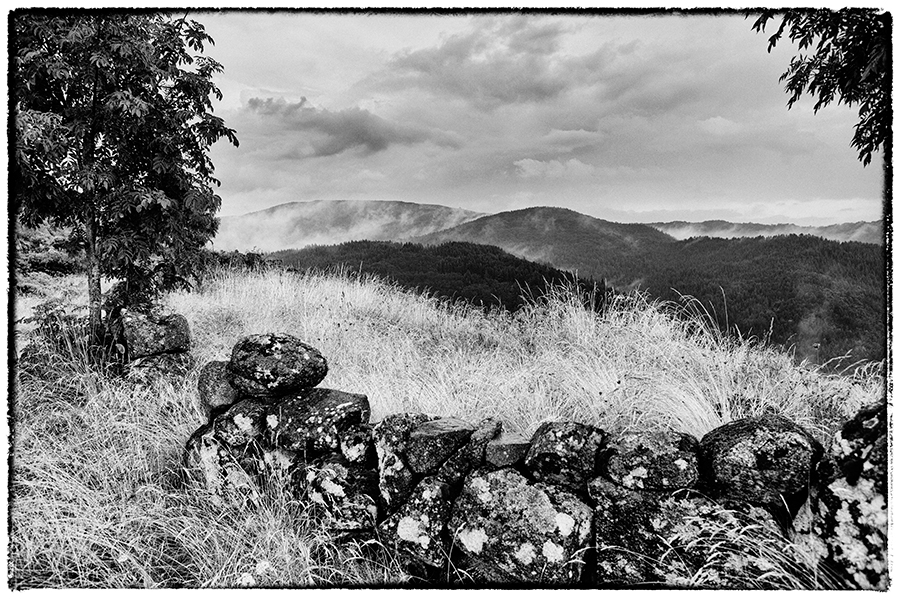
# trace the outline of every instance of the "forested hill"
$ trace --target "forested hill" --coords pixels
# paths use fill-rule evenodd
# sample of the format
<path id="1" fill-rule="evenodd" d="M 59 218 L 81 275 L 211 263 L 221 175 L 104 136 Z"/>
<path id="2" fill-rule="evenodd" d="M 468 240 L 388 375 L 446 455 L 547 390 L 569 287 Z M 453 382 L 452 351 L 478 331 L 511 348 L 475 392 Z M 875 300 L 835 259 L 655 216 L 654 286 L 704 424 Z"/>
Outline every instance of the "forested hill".
<path id="1" fill-rule="evenodd" d="M 270 253 L 267 258 L 279 261 L 285 266 L 300 269 L 318 269 L 325 270 L 342 267 L 353 272 L 371 273 L 387 278 L 408 289 L 427 292 L 436 296 L 451 299 L 463 299 L 484 307 L 500 306 L 513 312 L 524 304 L 523 293 L 538 296 L 543 295 L 548 286 L 577 281 L 574 276 L 564 271 L 516 257 L 496 247 L 462 242 L 450 242 L 434 246 L 423 246 L 419 244 L 372 241 L 356 241 L 330 246 L 310 246 L 297 250 L 284 250 Z M 594 282 L 579 278 L 577 282 L 586 289 L 594 289 Z"/>
<path id="2" fill-rule="evenodd" d="M 645 274 L 646 289 L 654 296 L 672 299 L 680 293 L 701 299 L 715 314 L 721 326 L 737 327 L 742 333 L 762 338 L 771 335 L 772 342 L 794 347 L 798 357 L 821 361 L 850 353 L 850 357 L 834 365 L 838 366 L 858 360 L 879 360 L 884 358 L 886 341 L 885 260 L 882 247 L 858 242 L 836 242 L 809 235 L 781 236 L 732 239 L 695 238 L 675 243 L 653 261 L 654 268 Z"/>
<path id="3" fill-rule="evenodd" d="M 648 263 L 661 249 L 675 242 L 674 238 L 647 225 L 617 223 L 595 218 L 567 209 L 548 207 L 536 207 L 485 216 L 457 226 L 409 240 L 417 243 L 434 244 L 449 241 L 460 241 L 496 245 L 510 253 L 532 261 L 544 262 L 595 280 L 605 278 L 616 288 L 623 289 L 639 284 L 639 274 L 653 266 Z"/>

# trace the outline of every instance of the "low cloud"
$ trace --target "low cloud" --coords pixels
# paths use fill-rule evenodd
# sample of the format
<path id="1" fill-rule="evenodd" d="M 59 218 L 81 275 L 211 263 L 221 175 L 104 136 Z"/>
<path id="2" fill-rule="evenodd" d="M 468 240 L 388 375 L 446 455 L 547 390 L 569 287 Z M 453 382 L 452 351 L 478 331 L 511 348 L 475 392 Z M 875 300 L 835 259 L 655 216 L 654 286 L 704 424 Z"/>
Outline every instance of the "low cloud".
<path id="1" fill-rule="evenodd" d="M 515 162 L 517 173 L 520 177 L 527 178 L 565 179 L 569 180 L 576 179 L 581 179 L 594 176 L 595 168 L 574 158 L 565 161 L 556 160 L 542 161 L 531 159 L 522 159 Z"/>
<path id="2" fill-rule="evenodd" d="M 246 103 L 249 110 L 268 119 L 276 120 L 280 131 L 303 132 L 311 135 L 297 157 L 322 157 L 333 156 L 348 151 L 357 151 L 364 155 L 371 155 L 385 150 L 392 145 L 412 145 L 429 142 L 445 146 L 453 146 L 458 143 L 450 135 L 425 128 L 391 122 L 366 110 L 354 107 L 338 111 L 332 111 L 312 106 L 305 97 L 295 104 L 283 100 L 252 98 Z"/>

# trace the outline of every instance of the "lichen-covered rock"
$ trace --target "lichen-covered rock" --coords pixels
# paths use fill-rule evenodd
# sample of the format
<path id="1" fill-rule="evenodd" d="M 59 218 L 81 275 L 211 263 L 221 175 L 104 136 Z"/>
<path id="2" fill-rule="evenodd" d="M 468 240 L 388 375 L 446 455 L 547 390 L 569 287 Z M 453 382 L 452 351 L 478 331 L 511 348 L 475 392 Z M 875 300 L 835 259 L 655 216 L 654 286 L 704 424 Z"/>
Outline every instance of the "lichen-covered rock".
<path id="1" fill-rule="evenodd" d="M 339 433 L 339 444 L 340 450 L 345 459 L 350 463 L 364 466 L 377 467 L 377 456 L 375 450 L 373 434 L 373 424 L 365 423 L 348 427 Z"/>
<path id="2" fill-rule="evenodd" d="M 367 396 L 323 388 L 315 388 L 301 391 L 283 398 L 270 409 L 266 419 L 274 446 L 315 456 L 314 455 L 338 451 L 340 443 L 340 434 L 349 428 L 368 422 L 370 411 Z"/>
<path id="3" fill-rule="evenodd" d="M 484 464 L 484 457 L 487 444 L 499 434 L 502 428 L 502 422 L 492 417 L 488 417 L 479 422 L 466 443 L 447 459 L 438 471 L 437 477 L 454 488 L 472 471 Z"/>
<path id="4" fill-rule="evenodd" d="M 123 371 L 126 380 L 134 383 L 149 384 L 166 377 L 184 377 L 193 365 L 193 357 L 188 353 L 172 353 L 147 356 L 133 360 L 125 364 Z"/>
<path id="5" fill-rule="evenodd" d="M 603 446 L 605 435 L 603 431 L 592 426 L 573 422 L 546 422 L 539 427 L 531 439 L 531 445 L 524 462 L 527 470 L 535 480 L 555 483 L 576 490 L 581 490 L 588 479 L 596 473 L 598 455 Z"/>
<path id="6" fill-rule="evenodd" d="M 751 507 L 747 513 L 727 509 L 706 498 L 686 491 L 640 492 L 620 486 L 598 476 L 587 485 L 594 505 L 594 545 L 596 549 L 596 567 L 593 584 L 601 586 L 630 586 L 645 585 L 702 588 L 777 588 L 794 585 L 796 574 L 786 572 L 785 564 L 779 564 L 768 557 L 779 553 L 787 557 L 790 551 L 774 518 L 762 509 Z M 798 557 L 795 564 L 803 564 Z"/>
<path id="7" fill-rule="evenodd" d="M 417 474 L 434 474 L 443 463 L 463 444 L 468 440 L 474 430 L 471 424 L 456 418 L 445 418 L 426 422 L 418 426 L 410 433 L 406 453 L 406 461 L 411 470 Z"/>
<path id="8" fill-rule="evenodd" d="M 401 552 L 413 560 L 430 567 L 443 567 L 448 557 L 448 539 L 446 527 L 450 514 L 451 502 L 449 486 L 435 476 L 428 476 L 418 483 L 409 494 L 405 503 L 391 516 L 378 526 L 382 539 L 388 548 Z"/>
<path id="9" fill-rule="evenodd" d="M 477 470 L 467 478 L 452 508 L 449 526 L 454 546 L 462 551 L 475 568 L 484 582 L 494 583 L 521 582 L 555 585 L 573 584 L 579 582 L 583 564 L 583 555 L 590 541 L 592 510 L 572 494 L 552 485 L 530 483 L 511 467 L 494 471 Z"/>
<path id="10" fill-rule="evenodd" d="M 605 453 L 605 472 L 609 479 L 620 485 L 630 489 L 669 490 L 692 487 L 698 480 L 698 457 L 699 444 L 696 438 L 688 434 L 671 431 L 658 431 L 656 432 L 628 433 L 616 437 L 609 441 Z"/>
<path id="11" fill-rule="evenodd" d="M 245 399 L 234 404 L 223 413 L 213 419 L 213 428 L 216 435 L 220 440 L 233 448 L 241 448 L 251 443 L 258 442 L 262 438 L 266 428 L 267 405 L 254 399 Z"/>
<path id="12" fill-rule="evenodd" d="M 405 462 L 406 450 L 411 432 L 420 425 L 434 419 L 427 415 L 419 413 L 401 413 L 388 416 L 373 427 L 373 435 L 378 462 L 379 488 L 380 498 L 387 512 L 403 503 L 414 484 L 414 474 Z"/>
<path id="13" fill-rule="evenodd" d="M 781 518 L 792 517 L 807 499 L 813 469 L 822 455 L 821 445 L 803 428 L 780 416 L 767 415 L 733 421 L 706 434 L 700 442 L 700 467 L 704 488 L 712 497 L 765 507 Z"/>
<path id="14" fill-rule="evenodd" d="M 187 352 L 190 348 L 190 332 L 188 323 L 185 317 L 179 314 L 159 315 L 147 315 L 122 309 L 119 320 L 119 324 L 129 360 L 161 354 Z"/>
<path id="15" fill-rule="evenodd" d="M 211 414 L 235 403 L 239 398 L 239 392 L 230 384 L 230 375 L 227 369 L 227 361 L 210 361 L 203 366 L 198 376 L 198 393 L 201 407 L 208 418 Z"/>
<path id="16" fill-rule="evenodd" d="M 377 492 L 377 480 L 374 471 L 350 464 L 339 454 L 332 454 L 317 459 L 303 468 L 302 476 L 307 486 L 307 496 L 313 505 L 321 510 L 328 528 L 334 531 L 344 532 L 370 530 L 374 528 L 378 514 L 375 499 Z"/>
<path id="17" fill-rule="evenodd" d="M 490 465 L 497 467 L 503 467 L 517 465 L 521 463 L 527 454 L 530 447 L 530 439 L 521 434 L 516 432 L 511 432 L 501 431 L 500 435 L 487 443 L 485 450 L 485 462 Z"/>
<path id="18" fill-rule="evenodd" d="M 821 461 L 818 471 L 819 481 L 814 505 L 813 535 L 824 542 L 820 547 L 819 556 L 825 559 L 830 568 L 856 587 L 863 589 L 886 590 L 889 584 L 887 544 L 888 512 L 888 418 L 886 401 L 864 408 L 835 435 L 827 460 Z"/>
<path id="19" fill-rule="evenodd" d="M 327 373 L 327 362 L 318 350 L 291 335 L 285 334 L 268 333 L 251 335 L 243 338 L 234 346 L 228 368 L 231 374 L 231 382 L 234 387 L 246 395 L 273 398 L 314 387 L 322 381 Z"/>
<path id="20" fill-rule="evenodd" d="M 218 506 L 229 505 L 239 505 L 258 499 L 258 493 L 251 475 L 241 466 L 238 460 L 227 447 L 216 438 L 212 424 L 207 424 L 200 428 L 191 436 L 186 444 L 184 458 L 184 465 L 189 476 L 197 482 L 209 492 L 213 503 Z"/>

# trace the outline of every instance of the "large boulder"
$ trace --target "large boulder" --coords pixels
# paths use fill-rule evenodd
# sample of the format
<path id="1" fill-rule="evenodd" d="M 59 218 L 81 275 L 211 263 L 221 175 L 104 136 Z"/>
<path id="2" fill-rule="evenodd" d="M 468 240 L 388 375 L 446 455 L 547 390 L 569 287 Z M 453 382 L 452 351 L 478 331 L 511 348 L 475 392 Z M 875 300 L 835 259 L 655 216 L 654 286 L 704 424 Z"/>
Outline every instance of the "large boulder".
<path id="1" fill-rule="evenodd" d="M 157 315 L 147 315 L 122 309 L 119 319 L 119 325 L 129 360 L 161 354 L 188 352 L 191 343 L 189 326 L 185 317 L 179 314 Z"/>
<path id="2" fill-rule="evenodd" d="M 214 505 L 218 506 L 229 505 L 241 505 L 259 498 L 253 475 L 244 468 L 228 447 L 217 439 L 212 424 L 207 424 L 198 429 L 187 441 L 184 456 L 184 465 L 190 479 L 192 479 L 208 492 Z"/>
<path id="3" fill-rule="evenodd" d="M 202 367 L 198 376 L 198 393 L 201 407 L 208 418 L 214 413 L 234 404 L 239 398 L 239 392 L 230 384 L 230 374 L 227 368 L 228 363 L 224 361 L 210 361 Z"/>
<path id="4" fill-rule="evenodd" d="M 700 442 L 700 459 L 701 477 L 706 491 L 715 498 L 765 507 L 784 520 L 789 521 L 806 500 L 815 466 L 822 455 L 822 447 L 806 430 L 777 414 L 736 420 L 707 433 Z"/>
<path id="5" fill-rule="evenodd" d="M 341 433 L 349 428 L 368 422 L 370 411 L 367 396 L 323 388 L 314 388 L 287 396 L 270 408 L 267 417 L 267 422 L 272 439 L 272 444 L 277 447 L 308 454 L 312 456 L 339 451 L 340 445 Z"/>
<path id="6" fill-rule="evenodd" d="M 471 563 L 484 583 L 537 583 L 551 585 L 570 585 L 580 582 L 584 554 L 590 541 L 591 509 L 573 495 L 555 486 L 531 483 L 515 470 L 507 468 L 494 471 L 477 470 L 465 480 L 460 494 L 453 505 L 449 525 L 455 547 L 459 548 Z"/>
<path id="7" fill-rule="evenodd" d="M 886 401 L 864 408 L 835 434 L 828 458 L 819 463 L 817 497 L 814 502 L 813 535 L 821 542 L 819 556 L 825 559 L 829 568 L 854 586 L 863 589 L 886 590 L 889 584 L 887 543 L 888 523 L 888 418 Z"/>
<path id="8" fill-rule="evenodd" d="M 239 391 L 250 396 L 275 398 L 280 396 L 314 387 L 322 381 L 327 373 L 327 364 L 325 359 L 317 349 L 304 343 L 294 336 L 287 334 L 268 333 L 251 335 L 242 339 L 234 346 L 228 367 L 231 374 L 231 383 Z"/>
<path id="9" fill-rule="evenodd" d="M 387 547 L 400 552 L 413 561 L 428 567 L 442 567 L 446 562 L 448 555 L 448 539 L 446 528 L 450 514 L 451 502 L 449 486 L 435 476 L 428 476 L 418 483 L 409 494 L 405 503 L 392 515 L 377 527 Z"/>
<path id="10" fill-rule="evenodd" d="M 698 456 L 699 444 L 696 438 L 688 434 L 671 431 L 658 431 L 654 432 L 630 433 L 620 435 L 609 442 L 605 453 L 605 473 L 610 480 L 628 489 L 669 490 L 692 487 L 698 481 Z"/>
<path id="11" fill-rule="evenodd" d="M 389 512 L 402 504 L 413 487 L 416 477 L 405 461 L 410 433 L 420 425 L 432 420 L 430 416 L 420 413 L 400 413 L 388 416 L 373 427 L 373 437 L 378 460 L 379 494 L 385 511 Z"/>
<path id="12" fill-rule="evenodd" d="M 524 460 L 526 469 L 535 480 L 561 485 L 580 492 L 585 484 L 596 472 L 599 453 L 603 446 L 605 435 L 603 431 L 593 426 L 572 422 L 547 422 L 542 424 L 532 436 L 530 448 Z"/>
<path id="13" fill-rule="evenodd" d="M 420 425 L 410 433 L 406 454 L 408 467 L 416 474 L 434 474 L 443 463 L 463 444 L 469 439 L 474 429 L 469 423 L 456 418 L 445 418 L 427 422 Z"/>

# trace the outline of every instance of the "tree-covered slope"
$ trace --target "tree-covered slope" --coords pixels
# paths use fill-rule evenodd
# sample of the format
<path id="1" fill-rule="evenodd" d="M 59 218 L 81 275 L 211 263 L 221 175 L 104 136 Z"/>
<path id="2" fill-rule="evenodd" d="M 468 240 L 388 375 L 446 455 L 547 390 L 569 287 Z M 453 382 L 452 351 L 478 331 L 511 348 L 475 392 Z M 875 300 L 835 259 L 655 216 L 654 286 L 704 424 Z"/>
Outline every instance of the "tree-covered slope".
<path id="1" fill-rule="evenodd" d="M 312 246 L 297 250 L 288 250 L 271 253 L 269 257 L 291 268 L 327 270 L 341 267 L 347 270 L 385 277 L 409 289 L 428 292 L 439 297 L 466 300 L 475 304 L 487 306 L 501 306 L 511 311 L 523 306 L 523 294 L 543 295 L 549 286 L 575 281 L 572 275 L 554 268 L 515 257 L 497 247 L 461 242 L 451 242 L 433 246 L 423 246 L 419 244 L 370 241 L 359 241 L 330 246 Z M 581 283 L 589 289 L 593 289 L 593 282 L 581 279 Z"/>

